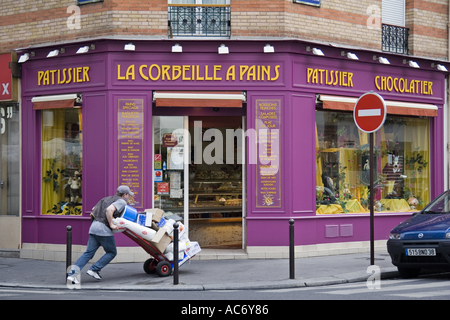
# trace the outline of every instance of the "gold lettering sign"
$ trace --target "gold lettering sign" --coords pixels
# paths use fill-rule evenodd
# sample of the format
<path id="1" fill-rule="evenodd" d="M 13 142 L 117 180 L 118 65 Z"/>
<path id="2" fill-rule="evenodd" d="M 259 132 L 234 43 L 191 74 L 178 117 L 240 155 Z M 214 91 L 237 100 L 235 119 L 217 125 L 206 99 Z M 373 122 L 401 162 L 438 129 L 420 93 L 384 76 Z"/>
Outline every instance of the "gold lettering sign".
<path id="1" fill-rule="evenodd" d="M 89 73 L 90 67 L 85 66 L 83 67 L 69 68 L 48 70 L 44 71 L 38 71 L 38 86 L 55 85 L 59 85 L 73 83 L 90 82 Z"/>
<path id="2" fill-rule="evenodd" d="M 424 80 L 410 79 L 387 76 L 375 76 L 374 81 L 376 88 L 380 91 L 386 91 L 391 92 L 393 91 L 401 93 L 411 93 L 427 95 L 433 95 L 433 82 Z M 319 84 L 331 86 L 353 87 L 353 73 L 339 70 L 332 70 L 316 68 L 306 68 L 307 72 L 306 77 L 307 83 L 314 84 Z"/>
<path id="3" fill-rule="evenodd" d="M 400 78 L 388 76 L 376 76 L 374 79 L 375 85 L 378 90 L 391 92 L 395 90 L 396 92 L 403 93 L 415 93 L 427 95 L 433 95 L 433 89 L 432 91 L 433 82 L 429 81 L 419 80 L 414 80 L 416 79 L 409 80 L 405 78 Z"/>
<path id="4" fill-rule="evenodd" d="M 319 69 L 307 68 L 307 83 L 316 84 L 323 84 L 331 86 L 353 87 L 353 73 L 344 71 L 323 69 Z"/>
<path id="5" fill-rule="evenodd" d="M 119 63 L 117 66 L 117 80 L 121 80 L 126 81 L 131 80 L 135 80 L 137 76 L 146 81 L 174 81 L 180 79 L 183 81 L 235 81 L 237 78 L 240 81 L 275 81 L 279 79 L 280 75 L 280 65 L 271 66 L 257 65 L 231 65 L 225 70 L 222 65 L 160 65 L 156 64 L 146 65 L 144 64 L 139 66 L 131 65 L 127 67 L 122 67 Z"/>

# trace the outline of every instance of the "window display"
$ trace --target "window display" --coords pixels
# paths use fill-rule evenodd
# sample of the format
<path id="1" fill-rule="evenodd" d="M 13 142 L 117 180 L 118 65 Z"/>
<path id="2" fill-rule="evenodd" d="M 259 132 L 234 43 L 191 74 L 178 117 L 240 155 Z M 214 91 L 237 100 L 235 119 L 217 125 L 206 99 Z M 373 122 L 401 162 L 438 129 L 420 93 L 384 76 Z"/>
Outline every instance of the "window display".
<path id="1" fill-rule="evenodd" d="M 316 110 L 316 214 L 361 213 L 369 212 L 369 187 L 370 181 L 369 168 L 369 147 L 368 134 L 358 130 L 354 122 L 352 113 Z M 408 117 L 388 115 L 383 127 L 374 134 L 374 191 L 375 211 L 394 212 L 407 212 L 421 210 L 430 200 L 430 184 L 429 171 L 430 153 L 429 118 L 423 117 Z"/>
<path id="2" fill-rule="evenodd" d="M 41 131 L 42 191 L 42 214 L 67 215 L 82 215 L 82 117 L 80 108 L 63 108 L 61 109 L 47 109 L 41 111 Z"/>
<path id="3" fill-rule="evenodd" d="M 19 188 L 20 180 L 20 152 L 21 148 L 20 141 L 20 128 L 19 103 L 0 103 L 0 184 L 0 215 L 19 216 L 20 208 L 19 196 L 20 194 Z"/>

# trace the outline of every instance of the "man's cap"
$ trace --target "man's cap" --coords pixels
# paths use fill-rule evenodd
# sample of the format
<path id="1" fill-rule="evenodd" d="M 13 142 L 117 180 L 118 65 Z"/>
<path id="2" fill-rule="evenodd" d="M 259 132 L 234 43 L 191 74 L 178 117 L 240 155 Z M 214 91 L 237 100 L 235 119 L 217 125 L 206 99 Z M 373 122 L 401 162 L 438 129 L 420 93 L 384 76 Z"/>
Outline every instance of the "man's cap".
<path id="1" fill-rule="evenodd" d="M 122 185 L 118 187 L 117 190 L 118 193 L 128 194 L 132 196 L 134 196 L 134 195 L 133 191 L 132 193 L 129 187 L 125 185 Z"/>

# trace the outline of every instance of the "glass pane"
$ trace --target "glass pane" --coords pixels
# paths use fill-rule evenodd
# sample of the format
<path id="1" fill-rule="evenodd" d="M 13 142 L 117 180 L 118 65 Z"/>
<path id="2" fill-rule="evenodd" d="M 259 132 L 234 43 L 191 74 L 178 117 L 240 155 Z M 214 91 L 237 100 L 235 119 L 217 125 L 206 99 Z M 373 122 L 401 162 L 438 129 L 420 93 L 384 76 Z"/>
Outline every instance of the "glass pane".
<path id="1" fill-rule="evenodd" d="M 20 190 L 19 192 L 20 177 L 20 129 L 19 104 L 3 104 L 0 108 L 0 215 L 19 215 L 19 211 L 20 205 L 19 200 Z"/>
<path id="2" fill-rule="evenodd" d="M 424 210 L 424 213 L 429 214 L 449 214 L 450 212 L 450 193 L 446 192 L 432 202 L 429 207 Z"/>
<path id="3" fill-rule="evenodd" d="M 166 215 L 176 214 L 184 220 L 184 154 L 185 150 L 183 129 L 184 125 L 184 117 L 173 117 L 153 116 L 154 138 L 154 207 L 166 211 Z"/>
<path id="4" fill-rule="evenodd" d="M 369 187 L 370 183 L 369 170 L 369 147 L 368 134 L 359 131 L 355 124 L 351 113 L 320 111 L 316 111 L 316 214 L 369 212 Z M 374 134 L 375 143 L 373 167 L 374 165 L 375 211 L 398 212 L 418 211 L 430 202 L 429 181 L 429 118 L 422 118 L 387 116 L 384 126 Z"/>
<path id="5" fill-rule="evenodd" d="M 41 114 L 42 164 L 42 214 L 75 215 L 81 215 L 82 213 L 82 144 L 82 120 L 80 108 L 66 108 L 62 109 L 53 109 L 43 110 Z"/>
<path id="6" fill-rule="evenodd" d="M 242 160 L 241 127 L 242 117 L 189 117 L 192 152 L 189 179 L 189 216 L 190 220 L 199 219 L 222 218 L 242 218 Z"/>

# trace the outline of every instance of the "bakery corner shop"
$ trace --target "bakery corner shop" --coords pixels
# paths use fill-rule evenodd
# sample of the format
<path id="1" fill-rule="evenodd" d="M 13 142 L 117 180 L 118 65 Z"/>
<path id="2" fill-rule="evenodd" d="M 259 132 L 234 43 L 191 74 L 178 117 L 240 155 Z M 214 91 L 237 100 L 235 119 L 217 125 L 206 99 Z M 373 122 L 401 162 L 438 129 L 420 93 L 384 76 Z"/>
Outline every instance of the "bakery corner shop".
<path id="1" fill-rule="evenodd" d="M 391 228 L 420 209 L 447 187 L 447 170 L 444 145 L 446 119 L 444 115 L 446 74 L 430 66 L 433 61 L 418 59 L 420 70 L 403 64 L 403 56 L 360 50 L 355 52 L 360 60 L 352 60 L 341 54 L 345 49 L 293 40 L 274 41 L 275 53 L 263 54 L 264 42 L 226 41 L 230 53 L 218 55 L 218 41 L 183 41 L 183 53 L 171 53 L 171 41 L 135 41 L 136 51 L 124 51 L 125 40 L 95 40 L 95 49 L 83 54 L 75 54 L 80 44 L 64 43 L 65 53 L 46 59 L 50 47 L 33 47 L 34 56 L 22 65 L 22 241 L 24 248 L 37 249 L 44 247 L 57 252 L 65 242 L 67 224 L 73 227 L 73 244 L 87 245 L 90 211 L 100 198 L 113 194 L 118 185 L 126 183 L 134 193 L 133 205 L 139 212 L 149 208 L 159 208 L 182 219 L 191 239 L 198 241 L 202 248 L 242 248 L 252 257 L 283 257 L 288 245 L 288 220 L 295 219 L 295 244 L 300 252 L 314 252 L 368 247 L 369 237 L 368 182 L 368 136 L 356 128 L 351 111 L 358 97 L 371 90 L 382 95 L 386 102 L 388 115 L 384 126 L 375 135 L 376 194 L 375 239 L 381 247 L 387 239 Z M 129 239 L 120 234 L 115 237 L 120 252 L 140 252 Z M 318 46 L 326 55 L 318 57 L 305 49 L 309 46 Z M 387 57 L 392 64 L 380 64 L 374 56 Z"/>

